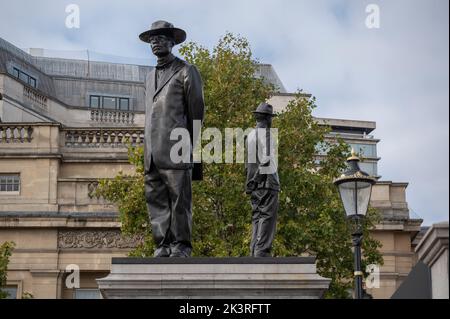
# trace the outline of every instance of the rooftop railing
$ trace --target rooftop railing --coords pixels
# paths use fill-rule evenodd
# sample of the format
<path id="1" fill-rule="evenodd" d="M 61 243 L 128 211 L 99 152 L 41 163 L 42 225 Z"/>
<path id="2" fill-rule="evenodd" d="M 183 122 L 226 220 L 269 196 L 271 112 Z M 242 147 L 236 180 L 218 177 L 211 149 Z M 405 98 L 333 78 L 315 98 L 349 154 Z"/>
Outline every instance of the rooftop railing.
<path id="1" fill-rule="evenodd" d="M 96 110 L 91 110 L 90 115 L 91 120 L 96 122 L 111 123 L 133 124 L 134 122 L 135 113 L 134 112 L 113 110 L 109 110 L 95 109 Z"/>
<path id="2" fill-rule="evenodd" d="M 331 132 L 328 133 L 328 135 L 333 136 L 335 136 L 343 138 L 352 138 L 369 139 L 374 139 L 374 136 L 369 134 L 359 133 L 352 133 L 346 132 L 344 133 L 331 131 Z"/>
<path id="3" fill-rule="evenodd" d="M 141 145 L 143 144 L 144 136 L 144 129 L 139 129 L 103 128 L 94 129 L 90 128 L 68 128 L 63 130 L 64 141 L 63 144 L 65 147 L 76 148 L 103 148 L 107 147 L 118 148 L 126 147 L 131 144 L 132 146 Z"/>

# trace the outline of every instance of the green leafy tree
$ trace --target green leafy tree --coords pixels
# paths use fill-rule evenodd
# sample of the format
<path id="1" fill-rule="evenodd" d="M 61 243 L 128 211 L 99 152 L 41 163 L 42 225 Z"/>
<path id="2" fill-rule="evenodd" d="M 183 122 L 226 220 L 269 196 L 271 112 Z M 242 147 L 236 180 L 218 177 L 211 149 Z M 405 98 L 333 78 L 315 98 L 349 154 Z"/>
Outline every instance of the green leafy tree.
<path id="1" fill-rule="evenodd" d="M 4 242 L 0 247 L 0 299 L 4 299 L 4 298 L 8 297 L 8 293 L 2 290 L 1 287 L 5 286 L 7 282 L 7 268 L 9 261 L 9 257 L 11 256 L 13 248 L 14 248 L 14 243 L 12 242 Z"/>
<path id="2" fill-rule="evenodd" d="M 316 101 L 298 92 L 281 115 L 274 119 L 273 126 L 279 129 L 279 172 L 281 184 L 280 205 L 276 237 L 273 249 L 274 256 L 298 256 L 310 254 L 317 256 L 318 273 L 333 280 L 325 297 L 346 298 L 352 283 L 353 263 L 350 230 L 339 197 L 333 182 L 345 166 L 345 160 L 349 152 L 348 145 L 341 141 L 330 141 L 325 137 L 330 128 L 318 125 L 312 115 Z M 180 52 L 187 61 L 196 65 L 201 73 L 204 83 L 205 103 L 207 107 L 204 127 L 214 127 L 220 129 L 224 139 L 225 128 L 249 128 L 255 125 L 252 112 L 260 102 L 267 100 L 277 89 L 263 80 L 253 77 L 259 62 L 253 59 L 249 44 L 246 39 L 227 33 L 211 51 L 194 43 L 187 43 L 181 47 Z M 251 233 L 251 209 L 248 196 L 244 192 L 245 179 L 244 165 L 240 163 L 224 164 L 225 151 L 217 159 L 220 163 L 204 164 L 204 180 L 193 184 L 193 234 L 194 256 L 248 256 Z M 129 235 L 139 234 L 144 239 L 141 245 L 130 254 L 137 256 L 151 256 L 153 249 L 144 195 L 143 172 L 143 152 L 141 147 L 129 147 L 130 162 L 137 168 L 134 175 L 120 174 L 113 179 L 100 181 L 98 193 L 118 205 L 123 233 Z M 371 209 L 363 225 L 364 238 L 363 242 L 364 256 L 363 264 L 383 263 L 378 249 L 381 244 L 370 237 L 369 230 L 379 220 L 376 212 Z M 212 138 L 203 141 L 204 151 L 210 152 L 209 145 Z M 320 149 L 328 155 L 318 159 L 317 154 Z M 236 143 L 232 154 L 236 155 Z"/>

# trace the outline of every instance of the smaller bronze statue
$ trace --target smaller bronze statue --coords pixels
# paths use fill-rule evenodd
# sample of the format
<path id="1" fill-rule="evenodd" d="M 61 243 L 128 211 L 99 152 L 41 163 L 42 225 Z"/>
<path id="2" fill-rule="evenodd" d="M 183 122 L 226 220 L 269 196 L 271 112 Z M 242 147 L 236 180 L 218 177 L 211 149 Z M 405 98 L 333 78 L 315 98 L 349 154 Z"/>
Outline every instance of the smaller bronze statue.
<path id="1" fill-rule="evenodd" d="M 247 147 L 246 170 L 247 179 L 246 186 L 246 193 L 251 195 L 252 217 L 252 238 L 250 246 L 251 256 L 256 257 L 270 257 L 271 253 L 272 243 L 275 235 L 277 214 L 279 204 L 278 199 L 278 194 L 280 187 L 276 161 L 274 157 L 274 141 L 270 130 L 272 122 L 272 118 L 276 116 L 273 112 L 273 107 L 269 104 L 265 103 L 261 103 L 253 113 L 256 120 L 256 128 L 250 132 L 247 138 Z"/>

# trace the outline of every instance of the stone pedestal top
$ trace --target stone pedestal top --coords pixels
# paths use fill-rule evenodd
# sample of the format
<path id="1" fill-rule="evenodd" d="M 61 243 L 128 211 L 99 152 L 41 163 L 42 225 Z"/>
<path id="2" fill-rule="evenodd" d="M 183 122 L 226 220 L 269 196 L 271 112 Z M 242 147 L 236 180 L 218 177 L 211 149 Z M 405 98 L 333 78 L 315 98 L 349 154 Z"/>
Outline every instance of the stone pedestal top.
<path id="1" fill-rule="evenodd" d="M 322 277 L 317 274 L 314 257 L 257 258 L 247 257 L 214 258 L 113 258 L 111 272 L 108 276 L 97 280 L 101 292 L 104 298 L 248 298 L 256 299 L 265 298 L 320 298 L 329 285 L 330 280 Z"/>
<path id="2" fill-rule="evenodd" d="M 121 257 L 117 258 L 112 258 L 112 264 L 314 264 L 316 259 L 315 257 L 266 257 L 262 258 L 248 257 L 202 257 L 180 258 L 152 258 Z"/>

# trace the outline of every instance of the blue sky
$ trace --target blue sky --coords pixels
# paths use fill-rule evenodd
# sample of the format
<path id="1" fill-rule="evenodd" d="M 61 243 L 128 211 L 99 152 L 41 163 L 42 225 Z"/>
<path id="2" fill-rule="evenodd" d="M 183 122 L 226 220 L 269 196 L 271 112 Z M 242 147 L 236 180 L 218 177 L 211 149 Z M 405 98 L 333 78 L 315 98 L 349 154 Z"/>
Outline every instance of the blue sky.
<path id="1" fill-rule="evenodd" d="M 292 92 L 300 88 L 316 96 L 318 105 L 315 116 L 377 121 L 377 128 L 373 134 L 382 141 L 378 144 L 379 172 L 385 180 L 410 183 L 407 189 L 407 200 L 413 212 L 424 219 L 424 225 L 448 219 L 449 205 L 449 72 L 449 2 L 445 0 L 289 0 L 208 1 L 194 0 L 131 0 L 127 1 L 85 0 L 42 0 L 38 1 L 0 0 L 0 36 L 21 48 L 33 47 L 60 50 L 90 50 L 107 54 L 134 58 L 143 63 L 154 64 L 148 46 L 139 41 L 137 35 L 148 28 L 154 20 L 165 19 L 186 30 L 190 40 L 211 48 L 227 30 L 244 36 L 250 41 L 255 56 L 262 62 L 272 64 L 287 89 Z M 66 6 L 72 3 L 80 6 L 80 29 L 69 29 L 65 27 Z M 368 29 L 364 23 L 367 16 L 365 9 L 368 4 L 377 4 L 380 9 L 380 29 Z"/>

